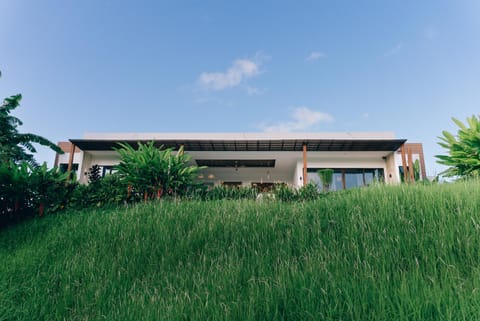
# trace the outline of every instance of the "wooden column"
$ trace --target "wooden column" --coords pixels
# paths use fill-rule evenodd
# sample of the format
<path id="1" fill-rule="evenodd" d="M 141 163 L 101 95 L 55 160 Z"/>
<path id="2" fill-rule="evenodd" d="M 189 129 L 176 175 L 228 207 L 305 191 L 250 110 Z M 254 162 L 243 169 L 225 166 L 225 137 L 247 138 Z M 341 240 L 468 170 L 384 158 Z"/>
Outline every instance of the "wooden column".
<path id="1" fill-rule="evenodd" d="M 406 157 L 405 152 L 405 148 L 404 144 L 402 144 L 400 150 L 401 148 L 402 165 L 404 178 L 404 182 L 408 182 L 407 170 Z"/>
<path id="2" fill-rule="evenodd" d="M 54 167 L 58 167 L 59 161 L 59 153 L 56 153 L 54 164 Z"/>
<path id="3" fill-rule="evenodd" d="M 67 170 L 68 175 L 67 177 L 67 181 L 69 181 L 71 175 L 70 175 L 72 168 L 74 156 L 76 146 L 72 142 L 69 156 L 69 160 Z"/>
<path id="4" fill-rule="evenodd" d="M 308 182 L 307 171 L 307 146 L 304 142 L 303 147 L 303 186 L 306 186 Z"/>
<path id="5" fill-rule="evenodd" d="M 410 182 L 414 183 L 415 182 L 414 171 L 413 157 L 413 153 L 411 148 L 409 148 L 408 151 L 408 158 L 409 168 Z"/>

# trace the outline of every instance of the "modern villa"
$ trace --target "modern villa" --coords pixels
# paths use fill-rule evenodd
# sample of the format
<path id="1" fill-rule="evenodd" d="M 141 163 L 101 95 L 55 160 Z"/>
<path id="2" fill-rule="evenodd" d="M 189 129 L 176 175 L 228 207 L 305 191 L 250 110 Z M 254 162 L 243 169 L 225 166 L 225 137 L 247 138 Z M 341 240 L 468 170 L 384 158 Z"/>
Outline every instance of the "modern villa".
<path id="1" fill-rule="evenodd" d="M 296 187 L 304 186 L 309 182 L 320 183 L 316 170 L 330 168 L 334 170 L 333 182 L 330 190 L 337 190 L 368 185 L 375 181 L 383 181 L 388 184 L 394 184 L 403 181 L 414 181 L 414 166 L 420 178 L 426 179 L 426 171 L 422 143 L 407 143 L 405 139 L 395 138 L 393 132 L 375 132 L 355 133 L 345 132 L 343 133 L 101 133 L 85 134 L 83 139 L 71 139 L 67 142 L 57 143 L 66 154 L 56 155 L 55 164 L 65 171 L 75 171 L 78 179 L 82 183 L 88 183 L 87 170 L 95 164 L 101 166 L 102 176 L 111 174 L 119 160 L 119 154 L 114 150 L 120 142 L 137 146 L 139 141 L 143 143 L 154 141 L 157 146 L 177 149 L 183 146 L 186 153 L 190 154 L 192 164 L 206 167 L 197 178 L 208 185 L 245 186 L 255 186 L 268 189 L 276 184 L 285 184 Z"/>

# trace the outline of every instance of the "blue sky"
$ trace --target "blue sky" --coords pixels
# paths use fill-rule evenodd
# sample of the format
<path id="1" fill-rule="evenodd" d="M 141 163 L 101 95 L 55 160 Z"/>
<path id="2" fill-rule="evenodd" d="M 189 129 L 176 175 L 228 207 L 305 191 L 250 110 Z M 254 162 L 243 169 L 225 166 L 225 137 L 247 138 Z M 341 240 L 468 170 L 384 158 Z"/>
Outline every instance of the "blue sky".
<path id="1" fill-rule="evenodd" d="M 245 1 L 158 1 L 46 0 L 42 1 L 0 0 L 0 98 L 21 92 L 25 98 L 15 114 L 25 122 L 20 131 L 39 134 L 55 141 L 82 137 L 84 132 L 169 132 L 342 131 L 394 131 L 397 137 L 423 143 L 427 159 L 427 173 L 436 175 L 441 169 L 432 156 L 444 152 L 436 143 L 442 130 L 456 131 L 451 116 L 463 119 L 480 111 L 480 2 L 475 0 L 419 0 Z M 42 149 L 36 159 L 53 162 L 54 154 Z"/>

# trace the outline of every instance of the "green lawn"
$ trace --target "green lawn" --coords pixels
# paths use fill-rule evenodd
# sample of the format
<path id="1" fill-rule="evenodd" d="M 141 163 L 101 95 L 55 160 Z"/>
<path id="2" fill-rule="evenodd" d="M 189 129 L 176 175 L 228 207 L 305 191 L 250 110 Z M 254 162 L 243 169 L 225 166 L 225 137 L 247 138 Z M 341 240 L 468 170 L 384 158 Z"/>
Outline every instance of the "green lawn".
<path id="1" fill-rule="evenodd" d="M 239 201 L 199 202 L 191 201 L 176 202 L 168 201 L 154 202 L 125 209 L 68 212 L 29 221 L 0 231 L 0 320 L 347 320 L 474 320 L 480 318 L 480 182 L 431 186 L 374 187 L 329 195 L 314 202 L 298 203 Z"/>

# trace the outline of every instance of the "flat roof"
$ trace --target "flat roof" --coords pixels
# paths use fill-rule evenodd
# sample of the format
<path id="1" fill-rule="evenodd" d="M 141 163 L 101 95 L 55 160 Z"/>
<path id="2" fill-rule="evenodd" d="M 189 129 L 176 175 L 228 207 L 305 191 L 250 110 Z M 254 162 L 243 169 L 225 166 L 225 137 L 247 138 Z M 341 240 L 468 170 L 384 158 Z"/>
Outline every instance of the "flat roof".
<path id="1" fill-rule="evenodd" d="M 118 140 L 137 140 L 141 141 L 162 140 L 287 140 L 316 139 L 395 139 L 394 132 L 387 131 L 385 132 L 297 132 L 293 133 L 289 132 L 238 132 L 218 133 L 196 132 L 180 132 L 176 133 L 172 132 L 142 133 L 85 133 L 83 139 Z"/>
<path id="2" fill-rule="evenodd" d="M 371 133 L 132 133 L 86 134 L 84 139 L 70 139 L 70 141 L 82 150 L 87 151 L 113 150 L 120 143 L 125 143 L 137 148 L 139 142 L 144 143 L 154 141 L 156 146 L 178 149 L 183 145 L 186 151 L 303 151 L 303 145 L 307 146 L 307 151 L 396 151 L 407 139 L 395 139 L 392 132 L 373 132 Z"/>

